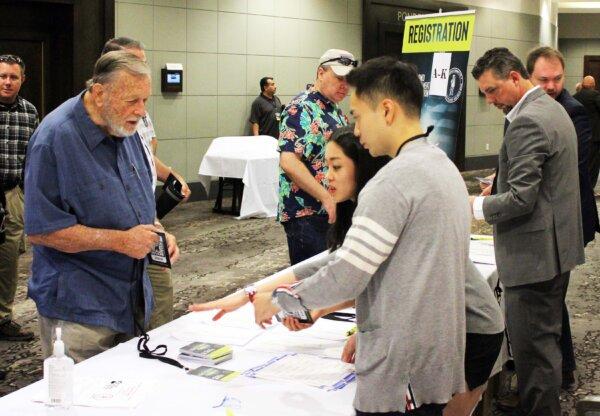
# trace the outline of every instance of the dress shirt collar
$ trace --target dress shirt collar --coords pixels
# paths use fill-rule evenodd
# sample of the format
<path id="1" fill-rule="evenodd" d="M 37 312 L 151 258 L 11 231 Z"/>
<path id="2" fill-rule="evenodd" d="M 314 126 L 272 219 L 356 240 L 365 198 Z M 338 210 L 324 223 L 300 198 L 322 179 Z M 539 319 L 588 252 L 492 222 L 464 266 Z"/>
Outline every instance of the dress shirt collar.
<path id="1" fill-rule="evenodd" d="M 505 116 L 509 123 L 513 121 L 526 98 L 528 96 L 533 92 L 540 88 L 539 86 L 535 86 L 526 92 L 507 115 Z"/>

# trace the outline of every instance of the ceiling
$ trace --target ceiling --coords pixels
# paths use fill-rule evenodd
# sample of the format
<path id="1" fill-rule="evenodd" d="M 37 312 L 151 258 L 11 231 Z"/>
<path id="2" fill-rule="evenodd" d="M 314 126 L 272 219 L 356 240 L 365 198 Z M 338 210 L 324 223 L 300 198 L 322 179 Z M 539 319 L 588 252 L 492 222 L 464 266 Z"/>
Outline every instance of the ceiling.
<path id="1" fill-rule="evenodd" d="M 563 13 L 600 13 L 600 1 L 592 1 L 574 0 L 569 1 L 558 1 L 558 12 L 562 14 Z"/>

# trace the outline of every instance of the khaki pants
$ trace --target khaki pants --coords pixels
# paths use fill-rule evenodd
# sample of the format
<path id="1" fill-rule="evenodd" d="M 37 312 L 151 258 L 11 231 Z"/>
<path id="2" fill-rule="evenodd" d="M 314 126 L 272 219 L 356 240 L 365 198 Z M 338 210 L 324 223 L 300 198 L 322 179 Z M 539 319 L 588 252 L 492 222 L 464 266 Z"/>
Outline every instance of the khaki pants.
<path id="1" fill-rule="evenodd" d="M 57 319 L 47 318 L 38 313 L 38 317 L 43 358 L 44 359 L 53 354 L 53 344 L 56 337 L 56 327 L 62 327 L 62 339 L 65 345 L 65 353 L 77 363 L 96 355 L 132 338 L 130 335 L 118 332 L 106 327 L 83 324 L 67 321 Z"/>
<path id="2" fill-rule="evenodd" d="M 12 310 L 17 287 L 19 247 L 23 238 L 24 220 L 24 195 L 19 185 L 13 189 L 5 193 L 7 205 L 6 210 L 8 214 L 6 218 L 6 241 L 0 245 L 0 322 L 12 318 Z"/>
<path id="3" fill-rule="evenodd" d="M 151 316 L 149 324 L 149 330 L 154 329 L 168 322 L 172 321 L 173 317 L 173 312 L 174 306 L 172 277 L 170 269 L 166 269 L 156 265 L 149 265 L 147 269 L 152 286 L 154 295 L 154 309 Z"/>

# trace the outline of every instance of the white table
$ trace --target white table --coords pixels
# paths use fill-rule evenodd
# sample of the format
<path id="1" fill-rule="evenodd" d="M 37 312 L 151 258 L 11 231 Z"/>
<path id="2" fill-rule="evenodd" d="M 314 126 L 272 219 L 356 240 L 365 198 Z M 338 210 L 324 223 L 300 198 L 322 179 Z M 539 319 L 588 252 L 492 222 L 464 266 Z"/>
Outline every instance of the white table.
<path id="1" fill-rule="evenodd" d="M 239 219 L 251 217 L 272 217 L 276 215 L 278 198 L 279 153 L 277 149 L 277 140 L 270 136 L 244 136 L 240 137 L 220 137 L 213 140 L 200 165 L 198 173 L 201 182 L 208 194 L 212 177 L 241 178 L 244 184 L 244 190 Z"/>
<path id="2" fill-rule="evenodd" d="M 0 399 L 0 416 L 52 415 L 71 416 L 123 415 L 134 416 L 195 414 L 205 416 L 226 416 L 225 409 L 218 406 L 226 396 L 240 400 L 241 409 L 234 409 L 235 416 L 263 416 L 267 415 L 306 416 L 320 415 L 345 416 L 355 415 L 352 404 L 356 386 L 355 381 L 338 391 L 327 391 L 301 384 L 269 381 L 241 376 L 227 383 L 208 380 L 186 374 L 183 370 L 152 360 L 139 358 L 136 348 L 137 339 L 132 339 L 75 366 L 75 377 L 81 379 L 87 377 L 107 378 L 116 380 L 133 377 L 156 381 L 156 389 L 135 409 L 95 408 L 74 406 L 67 410 L 57 412 L 40 403 L 34 402 L 33 398 L 41 397 L 46 387 L 43 381 L 34 383 Z M 214 312 L 187 314 L 150 332 L 150 348 L 163 343 L 169 346 L 168 357 L 177 358 L 178 348 L 192 341 L 219 342 L 218 335 L 209 335 L 205 325 L 209 325 L 231 339 L 220 341 L 232 345 L 234 352 L 233 359 L 219 365 L 220 368 L 243 371 L 262 364 L 282 352 L 268 351 L 257 347 L 263 337 L 289 338 L 299 345 L 297 350 L 291 349 L 286 352 L 307 352 L 302 349 L 302 336 L 312 340 L 324 334 L 340 334 L 339 341 L 332 341 L 341 349 L 349 323 L 320 319 L 310 329 L 296 333 L 287 331 L 281 326 L 264 331 L 244 346 L 234 345 L 235 339 L 254 328 L 251 304 L 214 323 L 210 320 Z M 494 265 L 475 264 L 491 287 L 495 286 L 496 273 Z M 192 368 L 199 365 L 192 362 L 186 362 Z M 504 363 L 504 358 L 499 358 L 498 364 Z"/>
<path id="3" fill-rule="evenodd" d="M 153 360 L 139 358 L 136 348 L 137 339 L 132 339 L 75 366 L 75 377 L 80 379 L 87 377 L 107 378 L 116 380 L 134 377 L 156 381 L 156 387 L 152 394 L 147 395 L 145 401 L 134 409 L 94 408 L 75 406 L 59 413 L 52 412 L 43 404 L 31 400 L 40 396 L 46 387 L 42 380 L 0 399 L 0 416 L 52 415 L 71 416 L 106 415 L 115 416 L 181 415 L 226 416 L 225 408 L 217 407 L 225 396 L 239 400 L 242 406 L 238 409 L 233 409 L 235 416 L 295 415 L 310 416 L 317 414 L 347 416 L 354 415 L 352 404 L 356 383 L 352 382 L 341 390 L 329 391 L 296 383 L 276 382 L 240 376 L 229 382 L 218 382 L 186 374 L 184 370 Z M 150 332 L 150 348 L 164 342 L 169 348 L 168 356 L 176 358 L 180 347 L 189 343 L 190 332 L 189 327 L 197 327 L 208 322 L 215 312 L 187 314 L 178 319 Z M 275 331 L 281 331 L 281 336 L 299 336 L 282 328 L 275 327 L 263 332 L 246 346 L 232 346 L 234 353 L 233 359 L 217 366 L 221 368 L 244 371 L 264 363 L 281 353 L 255 351 L 251 350 L 254 341 Z M 242 317 L 247 326 L 253 325 L 252 309 L 243 308 L 218 325 L 235 325 L 236 318 Z M 332 327 L 339 328 L 340 340 L 338 346 L 342 347 L 348 323 L 321 320 L 329 334 Z M 198 341 L 211 341 L 199 331 L 194 338 Z M 319 331 L 319 321 L 314 326 L 313 335 Z M 200 364 L 187 361 L 192 369 Z M 236 332 L 236 327 L 229 327 L 232 333 Z M 173 334 L 179 334 L 181 339 L 176 338 Z"/>

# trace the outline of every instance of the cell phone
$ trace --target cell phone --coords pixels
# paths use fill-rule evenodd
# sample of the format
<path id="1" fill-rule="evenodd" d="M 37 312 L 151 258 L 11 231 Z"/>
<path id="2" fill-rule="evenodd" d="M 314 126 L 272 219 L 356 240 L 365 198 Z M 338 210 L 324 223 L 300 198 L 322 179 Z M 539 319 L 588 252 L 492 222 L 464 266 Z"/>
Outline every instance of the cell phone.
<path id="1" fill-rule="evenodd" d="M 296 283 L 290 287 L 278 287 L 273 293 L 273 301 L 282 309 L 280 313 L 276 315 L 276 319 L 281 322 L 286 317 L 290 316 L 296 318 L 301 323 L 313 323 L 313 320 L 309 310 L 303 305 L 299 297 L 290 291 L 300 283 Z M 288 307 L 281 307 L 284 303 Z M 287 312 L 290 310 L 295 312 Z"/>
<path id="2" fill-rule="evenodd" d="M 305 308 L 305 310 L 293 312 L 288 312 L 282 311 L 275 315 L 277 321 L 282 322 L 284 318 L 289 317 L 297 318 L 300 323 L 311 324 L 314 322 L 311 315 L 309 310 Z"/>

